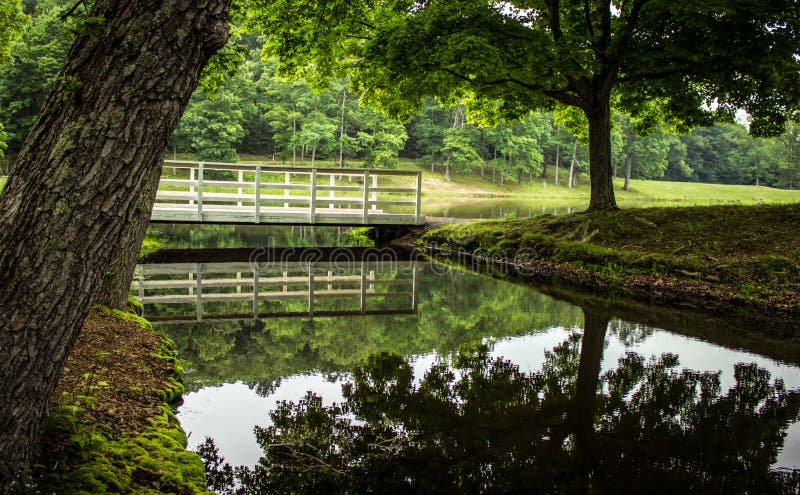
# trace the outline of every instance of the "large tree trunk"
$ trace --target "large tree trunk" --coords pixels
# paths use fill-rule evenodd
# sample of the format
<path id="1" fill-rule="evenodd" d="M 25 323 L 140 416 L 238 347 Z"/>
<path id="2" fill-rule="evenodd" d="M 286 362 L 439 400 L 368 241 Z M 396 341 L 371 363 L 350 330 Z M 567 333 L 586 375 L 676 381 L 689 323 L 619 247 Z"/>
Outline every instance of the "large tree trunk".
<path id="1" fill-rule="evenodd" d="M 139 249 L 146 234 L 161 174 L 161 167 L 153 167 L 150 176 L 145 178 L 138 198 L 135 203 L 138 210 L 135 215 L 128 215 L 125 220 L 126 224 L 119 244 L 105 272 L 94 303 L 116 309 L 126 309 L 129 291 L 138 257 Z"/>
<path id="2" fill-rule="evenodd" d="M 596 95 L 591 109 L 585 112 L 589 123 L 589 148 L 590 184 L 591 188 L 590 195 L 590 202 L 588 211 L 601 211 L 617 209 L 613 187 L 611 159 L 610 130 L 610 106 L 609 95 Z"/>
<path id="3" fill-rule="evenodd" d="M 66 358 L 117 250 L 137 250 L 138 231 L 151 206 L 144 201 L 152 195 L 150 182 L 159 174 L 166 142 L 179 119 L 209 57 L 226 42 L 229 0 L 162 1 L 126 0 L 96 0 L 90 16 L 104 19 L 94 34 L 79 34 L 26 142 L 0 201 L 0 350 L 0 492 L 27 472 L 40 423 Z"/>

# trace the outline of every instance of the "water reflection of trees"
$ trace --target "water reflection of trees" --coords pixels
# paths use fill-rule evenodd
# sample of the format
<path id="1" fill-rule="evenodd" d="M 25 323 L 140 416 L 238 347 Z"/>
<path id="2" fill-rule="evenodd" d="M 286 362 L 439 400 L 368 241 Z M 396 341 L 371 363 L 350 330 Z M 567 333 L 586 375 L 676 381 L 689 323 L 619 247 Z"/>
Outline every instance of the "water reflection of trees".
<path id="1" fill-rule="evenodd" d="M 265 454 L 255 469 L 214 469 L 210 478 L 217 490 L 233 492 L 233 478 L 238 477 L 238 493 L 797 493 L 799 475 L 771 472 L 787 426 L 800 416 L 800 392 L 785 390 L 781 380 L 771 381 L 768 371 L 742 363 L 735 367 L 735 386 L 721 391 L 719 374 L 677 369 L 678 356 L 667 354 L 648 360 L 632 352 L 623 356 L 614 370 L 599 374 L 608 317 L 586 311 L 583 335 L 576 333 L 548 352 L 542 369 L 526 375 L 510 362 L 489 357 L 487 346 L 477 345 L 462 349 L 452 363 L 437 363 L 417 382 L 407 361 L 391 353 L 375 354 L 353 372 L 353 382 L 344 387 L 345 403 L 328 407 L 313 392 L 297 404 L 284 402 L 271 414 L 274 425 L 255 431 Z M 214 449 L 206 444 L 202 452 L 214 465 Z"/>
<path id="2" fill-rule="evenodd" d="M 465 342 L 530 334 L 559 326 L 572 327 L 580 323 L 580 309 L 523 287 L 463 272 L 453 271 L 446 277 L 432 275 L 428 266 L 418 280 L 418 311 L 416 315 L 362 316 L 306 319 L 294 318 L 277 318 L 224 322 L 175 324 L 161 327 L 175 343 L 179 355 L 187 370 L 185 377 L 188 390 L 240 380 L 245 382 L 262 394 L 271 393 L 281 378 L 314 370 L 328 375 L 348 371 L 368 354 L 384 350 L 407 356 L 431 352 L 450 354 Z M 168 314 L 169 307 L 159 308 L 159 314 Z"/>

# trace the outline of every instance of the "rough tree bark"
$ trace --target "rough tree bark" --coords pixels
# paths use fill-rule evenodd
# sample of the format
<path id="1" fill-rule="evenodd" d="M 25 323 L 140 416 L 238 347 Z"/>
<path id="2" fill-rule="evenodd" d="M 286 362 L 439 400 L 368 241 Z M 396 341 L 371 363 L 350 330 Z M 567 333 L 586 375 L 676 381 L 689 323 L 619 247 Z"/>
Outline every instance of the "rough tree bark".
<path id="1" fill-rule="evenodd" d="M 66 359 L 117 249 L 136 251 L 142 219 L 147 216 L 154 192 L 151 182 L 158 176 L 167 139 L 177 123 L 209 57 L 226 42 L 229 0 L 96 0 L 90 15 L 104 18 L 97 31 L 78 35 L 0 198 L 0 348 L 0 492 L 27 472 L 41 420 Z"/>
<path id="2" fill-rule="evenodd" d="M 138 257 L 139 249 L 146 234 L 161 173 L 161 167 L 154 167 L 149 177 L 145 178 L 138 198 L 135 204 L 142 209 L 141 213 L 126 219 L 126 227 L 118 248 L 114 250 L 113 256 L 105 272 L 95 299 L 95 304 L 117 309 L 126 309 L 129 291 Z"/>
<path id="3" fill-rule="evenodd" d="M 589 211 L 604 211 L 617 209 L 612 179 L 610 132 L 610 96 L 596 90 L 594 94 L 593 103 L 589 108 L 584 110 L 589 123 L 589 137 L 590 197 Z"/>

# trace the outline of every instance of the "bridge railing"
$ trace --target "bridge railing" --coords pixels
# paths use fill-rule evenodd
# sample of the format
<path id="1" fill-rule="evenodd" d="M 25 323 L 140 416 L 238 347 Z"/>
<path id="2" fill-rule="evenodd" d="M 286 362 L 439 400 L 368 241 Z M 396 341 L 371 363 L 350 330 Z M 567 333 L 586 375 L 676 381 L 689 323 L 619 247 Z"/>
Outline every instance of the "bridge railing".
<path id="1" fill-rule="evenodd" d="M 186 263 L 137 265 L 130 293 L 144 304 L 146 317 L 155 322 L 178 322 L 229 319 L 257 319 L 266 317 L 325 316 L 414 313 L 417 302 L 416 290 L 417 268 L 416 262 L 400 261 L 385 262 L 366 261 L 349 264 L 325 262 L 310 263 L 298 262 L 283 262 L 272 267 L 265 267 L 248 263 Z M 159 305 L 162 314 L 148 314 L 148 305 Z"/>
<path id="2" fill-rule="evenodd" d="M 152 221 L 175 222 L 265 223 L 353 224 L 374 225 L 399 224 L 423 224 L 425 219 L 421 214 L 421 172 L 393 170 L 306 167 L 178 161 L 164 161 L 164 170 L 171 173 L 161 179 L 152 216 Z"/>

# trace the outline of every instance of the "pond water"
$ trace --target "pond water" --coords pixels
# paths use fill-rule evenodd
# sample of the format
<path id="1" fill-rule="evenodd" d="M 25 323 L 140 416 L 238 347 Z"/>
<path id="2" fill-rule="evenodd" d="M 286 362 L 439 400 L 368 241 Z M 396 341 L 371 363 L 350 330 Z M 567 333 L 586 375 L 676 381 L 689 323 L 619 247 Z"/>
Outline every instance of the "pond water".
<path id="1" fill-rule="evenodd" d="M 595 299 L 517 284 L 427 261 L 401 261 L 362 254 L 362 258 L 290 263 L 256 258 L 238 263 L 188 263 L 139 266 L 131 293 L 145 298 L 145 317 L 174 340 L 185 369 L 186 396 L 177 414 L 194 449 L 210 436 L 230 464 L 255 466 L 270 444 L 271 486 L 293 487 L 294 492 L 314 493 L 359 480 L 361 492 L 398 483 L 417 492 L 512 492 L 533 482 L 572 491 L 574 483 L 595 484 L 612 493 L 631 491 L 667 481 L 676 493 L 698 485 L 714 493 L 749 482 L 753 493 L 796 493 L 800 454 L 800 356 L 780 337 L 755 335 L 736 322 L 669 310 L 600 304 Z M 255 426 L 265 427 L 256 441 Z"/>

